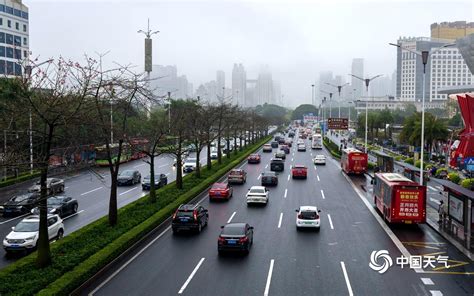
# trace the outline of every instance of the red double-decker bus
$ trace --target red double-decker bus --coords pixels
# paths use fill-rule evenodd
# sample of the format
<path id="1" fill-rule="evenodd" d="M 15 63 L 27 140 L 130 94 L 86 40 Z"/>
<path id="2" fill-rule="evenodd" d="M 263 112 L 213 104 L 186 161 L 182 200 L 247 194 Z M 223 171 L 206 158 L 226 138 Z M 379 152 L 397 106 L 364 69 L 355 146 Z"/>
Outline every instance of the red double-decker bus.
<path id="1" fill-rule="evenodd" d="M 367 172 L 368 159 L 368 155 L 356 149 L 352 148 L 347 148 L 342 150 L 341 161 L 341 166 L 342 170 L 349 174 L 363 174 Z"/>
<path id="2" fill-rule="evenodd" d="M 374 180 L 374 188 L 373 192 L 375 205 L 387 222 L 391 223 L 419 224 L 426 222 L 426 186 L 423 186 L 397 173 L 376 173 Z"/>
<path id="3" fill-rule="evenodd" d="M 135 138 L 130 140 L 130 144 L 132 152 L 131 159 L 134 160 L 142 158 L 146 156 L 146 154 L 142 151 L 145 151 L 149 149 L 149 141 L 148 139 L 140 138 Z"/>

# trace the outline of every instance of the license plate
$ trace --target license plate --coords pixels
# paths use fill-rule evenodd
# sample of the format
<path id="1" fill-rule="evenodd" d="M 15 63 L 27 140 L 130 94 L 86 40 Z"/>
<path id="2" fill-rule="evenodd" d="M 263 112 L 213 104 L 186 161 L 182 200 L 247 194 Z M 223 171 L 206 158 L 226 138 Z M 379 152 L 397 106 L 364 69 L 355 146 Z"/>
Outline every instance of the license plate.
<path id="1" fill-rule="evenodd" d="M 312 225 L 314 223 L 312 222 L 305 222 L 304 224 Z"/>
<path id="2" fill-rule="evenodd" d="M 410 221 L 405 221 L 405 224 L 412 224 L 412 223 L 411 219 Z"/>
<path id="3" fill-rule="evenodd" d="M 182 217 L 184 218 L 180 218 L 180 221 L 186 222 L 190 220 L 189 219 L 188 217 Z"/>
<path id="4" fill-rule="evenodd" d="M 11 212 L 13 210 L 9 209 L 5 209 L 5 212 Z"/>
<path id="5" fill-rule="evenodd" d="M 214 193 L 217 195 L 215 196 L 220 196 L 222 194 L 219 192 Z"/>
<path id="6" fill-rule="evenodd" d="M 230 245 L 234 245 L 238 242 L 235 240 L 228 240 L 228 244 Z"/>
<path id="7" fill-rule="evenodd" d="M 14 244 L 9 247 L 15 248 L 18 248 L 20 246 L 18 244 Z"/>

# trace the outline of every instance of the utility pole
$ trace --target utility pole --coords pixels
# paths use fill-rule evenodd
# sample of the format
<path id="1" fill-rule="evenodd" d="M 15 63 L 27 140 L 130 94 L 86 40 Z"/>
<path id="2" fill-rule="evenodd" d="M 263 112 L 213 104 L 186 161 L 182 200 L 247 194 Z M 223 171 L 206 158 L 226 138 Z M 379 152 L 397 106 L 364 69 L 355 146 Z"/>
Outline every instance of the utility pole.
<path id="1" fill-rule="evenodd" d="M 145 50 L 144 55 L 145 53 L 144 59 L 145 57 L 144 64 L 144 69 L 147 74 L 146 77 L 147 85 L 149 84 L 150 78 L 150 74 L 152 70 L 152 41 L 151 36 L 155 34 L 159 33 L 159 31 L 152 31 L 150 28 L 150 23 L 148 18 L 148 24 L 147 29 L 146 31 L 140 30 L 137 31 L 137 33 L 143 33 L 145 36 Z M 150 101 L 148 106 L 147 107 L 148 111 L 147 109 L 148 115 L 149 115 L 151 107 L 151 103 Z"/>

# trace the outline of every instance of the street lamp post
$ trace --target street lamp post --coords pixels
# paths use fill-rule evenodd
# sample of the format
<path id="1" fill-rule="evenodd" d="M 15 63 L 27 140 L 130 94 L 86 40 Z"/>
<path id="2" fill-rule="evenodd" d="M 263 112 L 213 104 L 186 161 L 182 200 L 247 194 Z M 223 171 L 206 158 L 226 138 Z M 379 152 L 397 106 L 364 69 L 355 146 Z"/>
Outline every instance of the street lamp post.
<path id="1" fill-rule="evenodd" d="M 169 129 L 169 134 L 171 134 L 171 92 L 169 91 L 167 92 L 168 98 L 168 113 Z"/>
<path id="2" fill-rule="evenodd" d="M 315 85 L 313 84 L 311 85 L 312 89 L 312 97 L 311 104 L 314 105 L 315 105 L 314 96 L 315 96 L 314 91 L 314 89 Z"/>
<path id="3" fill-rule="evenodd" d="M 369 96 L 369 85 L 371 81 L 377 78 L 382 76 L 381 74 L 374 76 L 370 78 L 366 78 L 366 79 L 360 77 L 352 74 L 348 74 L 354 77 L 365 82 L 367 97 L 368 100 Z M 367 100 L 365 101 L 366 105 L 365 124 L 365 153 L 367 153 L 367 145 L 368 125 L 368 102 Z M 362 100 L 357 100 L 360 101 Z"/>
<path id="4" fill-rule="evenodd" d="M 332 99 L 333 93 L 331 92 L 329 92 L 322 90 L 319 91 L 327 94 L 329 94 L 329 104 L 330 108 L 329 113 L 329 118 L 333 117 L 332 116 Z"/>
<path id="5" fill-rule="evenodd" d="M 446 47 L 455 45 L 455 43 L 446 44 L 442 46 L 431 52 L 426 50 L 422 51 L 417 51 L 409 49 L 404 47 L 399 44 L 389 43 L 389 45 L 395 46 L 399 48 L 404 50 L 409 51 L 421 57 L 423 66 L 422 90 L 422 113 L 421 132 L 420 161 L 420 173 L 419 184 L 423 186 L 423 179 L 424 173 L 423 175 L 424 155 L 424 128 L 425 124 L 424 120 L 425 116 L 425 100 L 426 66 L 428 62 L 429 56 L 431 54 Z"/>
<path id="6" fill-rule="evenodd" d="M 330 83 L 326 83 L 326 84 L 337 88 L 338 90 L 338 117 L 341 118 L 341 92 L 342 88 L 350 84 L 348 83 L 346 83 L 342 85 L 335 85 Z"/>

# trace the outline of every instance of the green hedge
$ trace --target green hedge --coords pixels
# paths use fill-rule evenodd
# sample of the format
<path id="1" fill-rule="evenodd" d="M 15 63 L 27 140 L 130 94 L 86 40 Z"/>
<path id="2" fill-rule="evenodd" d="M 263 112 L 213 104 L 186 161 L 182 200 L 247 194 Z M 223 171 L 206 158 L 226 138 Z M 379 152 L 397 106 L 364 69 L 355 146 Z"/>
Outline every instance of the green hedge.
<path id="1" fill-rule="evenodd" d="M 461 179 L 458 173 L 454 172 L 452 172 L 448 174 L 448 179 L 452 182 L 456 184 L 459 184 Z"/>
<path id="2" fill-rule="evenodd" d="M 40 172 L 36 171 L 34 171 L 33 174 L 27 173 L 21 174 L 17 177 L 15 178 L 13 177 L 6 180 L 0 182 L 0 188 L 2 188 L 8 186 L 25 181 L 35 178 L 40 176 Z"/>
<path id="3" fill-rule="evenodd" d="M 341 154 L 339 150 L 339 148 L 336 144 L 329 140 L 329 138 L 325 137 L 323 141 L 324 146 L 328 149 L 332 156 L 339 159 L 341 158 Z"/>
<path id="4" fill-rule="evenodd" d="M 171 183 L 157 191 L 158 201 L 152 205 L 148 201 L 147 195 L 119 210 L 119 222 L 114 228 L 108 225 L 107 217 L 102 218 L 74 232 L 63 239 L 51 245 L 51 249 L 53 261 L 51 265 L 43 269 L 39 269 L 35 267 L 36 252 L 21 259 L 0 271 L 0 295 L 30 295 L 38 293 L 42 295 L 66 295 L 76 288 L 146 234 L 168 218 L 180 204 L 188 202 L 198 195 L 233 167 L 241 162 L 251 153 L 272 137 L 268 137 L 258 143 L 251 146 L 229 159 L 223 158 L 223 163 L 219 165 L 215 164 L 211 170 L 203 168 L 201 172 L 201 178 L 197 178 L 194 174 L 186 175 L 183 180 L 184 189 L 179 190 Z"/>
<path id="5" fill-rule="evenodd" d="M 414 161 L 413 158 L 406 158 L 404 162 L 408 164 L 414 165 Z"/>
<path id="6" fill-rule="evenodd" d="M 373 170 L 375 167 L 376 165 L 377 164 L 369 161 L 368 164 L 367 168 L 369 169 L 367 170 Z"/>
<path id="7" fill-rule="evenodd" d="M 474 178 L 467 178 L 463 180 L 462 180 L 460 184 L 462 187 L 472 190 L 474 190 Z"/>

